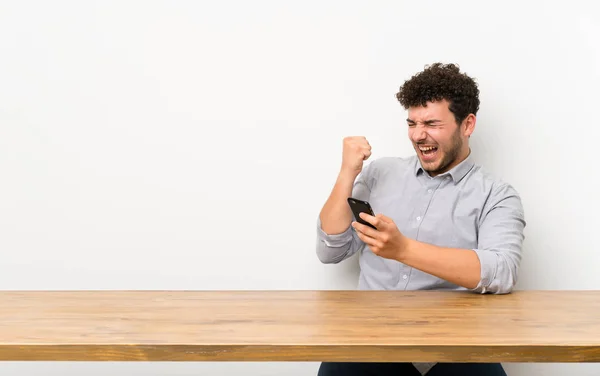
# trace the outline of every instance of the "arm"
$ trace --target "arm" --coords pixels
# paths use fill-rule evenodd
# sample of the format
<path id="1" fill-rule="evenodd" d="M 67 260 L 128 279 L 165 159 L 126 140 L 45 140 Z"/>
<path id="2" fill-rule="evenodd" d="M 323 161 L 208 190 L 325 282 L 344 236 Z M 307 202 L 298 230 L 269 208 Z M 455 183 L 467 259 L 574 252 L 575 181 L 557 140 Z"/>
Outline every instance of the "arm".
<path id="1" fill-rule="evenodd" d="M 400 253 L 398 257 L 398 261 L 427 273 L 431 274 L 455 284 L 471 289 L 476 288 L 480 280 L 481 266 L 479 259 L 475 251 L 471 250 L 454 248 L 441 247 L 418 241 L 411 239 L 407 239 L 407 245 L 405 251 Z"/>
<path id="2" fill-rule="evenodd" d="M 363 218 L 377 227 L 379 232 L 354 222 L 353 225 L 359 233 L 359 238 L 369 245 L 373 252 L 383 257 L 394 259 L 425 272 L 480 293 L 492 293 L 501 294 L 510 293 L 516 283 L 521 257 L 521 252 L 525 223 L 522 205 L 519 196 L 513 188 L 507 185 L 502 187 L 492 194 L 485 208 L 485 213 L 481 220 L 478 235 L 478 247 L 474 249 L 461 249 L 436 246 L 410 239 L 401 234 L 391 219 L 381 215 L 374 217 L 362 214 Z"/>
<path id="3" fill-rule="evenodd" d="M 347 202 L 347 198 L 352 196 L 354 183 L 356 175 L 342 171 L 339 175 L 328 199 L 324 205 L 320 213 L 319 218 L 322 230 L 326 233 L 331 234 L 338 234 L 343 232 L 348 229 L 353 218 L 352 213 Z"/>
<path id="4" fill-rule="evenodd" d="M 319 260 L 324 263 L 338 263 L 351 256 L 359 250 L 364 244 L 352 230 L 351 225 L 353 216 L 346 199 L 351 196 L 359 199 L 368 200 L 370 191 L 367 182 L 366 178 L 368 167 L 364 170 L 354 182 L 354 177 L 340 173 L 331 194 L 322 209 L 317 222 L 317 244 L 316 249 Z"/>
<path id="5" fill-rule="evenodd" d="M 329 197 L 322 209 L 318 219 L 317 228 L 317 257 L 324 263 L 337 263 L 349 257 L 357 251 L 364 245 L 353 232 L 350 226 L 353 216 L 346 199 L 351 196 L 357 198 L 368 199 L 369 189 L 366 178 L 368 166 L 363 169 L 363 163 L 371 156 L 371 147 L 365 137 L 344 137 L 341 169 L 335 184 Z"/>
<path id="6" fill-rule="evenodd" d="M 482 293 L 511 293 L 518 279 L 518 272 L 522 256 L 522 246 L 524 239 L 524 229 L 526 225 L 521 199 L 516 191 L 509 185 L 503 185 L 490 198 L 484 215 L 481 219 L 478 236 L 478 248 L 473 250 L 477 255 L 481 263 L 481 273 L 479 282 L 474 291 Z"/>

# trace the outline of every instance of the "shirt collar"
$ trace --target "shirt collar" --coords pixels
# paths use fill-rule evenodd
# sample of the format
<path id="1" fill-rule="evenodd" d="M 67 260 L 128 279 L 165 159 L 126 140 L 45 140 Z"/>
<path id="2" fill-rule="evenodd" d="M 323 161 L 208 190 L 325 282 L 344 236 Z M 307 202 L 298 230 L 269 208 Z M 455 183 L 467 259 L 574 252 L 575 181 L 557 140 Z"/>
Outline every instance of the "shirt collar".
<path id="1" fill-rule="evenodd" d="M 443 176 L 450 175 L 455 183 L 457 183 L 473 168 L 474 164 L 471 151 L 469 151 L 469 154 L 466 159 L 461 162 L 450 170 L 444 173 L 438 176 Z M 415 163 L 415 175 L 422 173 L 429 174 L 423 169 L 418 156 Z"/>

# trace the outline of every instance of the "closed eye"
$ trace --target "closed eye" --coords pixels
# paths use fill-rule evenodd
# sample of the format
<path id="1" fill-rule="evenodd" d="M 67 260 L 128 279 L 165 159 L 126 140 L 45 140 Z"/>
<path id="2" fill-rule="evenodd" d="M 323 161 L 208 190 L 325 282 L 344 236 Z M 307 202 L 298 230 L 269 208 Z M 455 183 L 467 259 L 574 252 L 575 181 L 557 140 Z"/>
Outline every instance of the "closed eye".
<path id="1" fill-rule="evenodd" d="M 423 122 L 424 125 L 429 127 L 442 125 L 442 123 L 440 120 L 436 119 L 431 119 L 433 120 L 428 120 Z M 409 127 L 413 127 L 416 126 L 416 122 L 410 119 L 407 119 L 407 123 Z"/>

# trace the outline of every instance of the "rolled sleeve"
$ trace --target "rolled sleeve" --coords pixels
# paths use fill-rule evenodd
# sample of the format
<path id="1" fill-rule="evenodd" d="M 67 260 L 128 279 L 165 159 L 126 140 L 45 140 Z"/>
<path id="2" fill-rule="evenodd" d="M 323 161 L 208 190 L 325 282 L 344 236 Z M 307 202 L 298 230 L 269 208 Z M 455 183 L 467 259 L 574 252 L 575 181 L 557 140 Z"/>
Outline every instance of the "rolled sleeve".
<path id="1" fill-rule="evenodd" d="M 317 218 L 317 228 L 318 234 L 317 232 L 318 239 L 324 243 L 328 247 L 342 247 L 352 240 L 352 227 L 350 226 L 343 232 L 339 234 L 328 234 L 323 231 L 320 218 Z"/>
<path id="2" fill-rule="evenodd" d="M 338 263 L 351 256 L 357 251 L 356 243 L 356 239 L 354 239 L 354 231 L 350 225 L 344 232 L 337 234 L 327 234 L 322 230 L 320 218 L 317 221 L 317 255 L 320 261 L 324 263 Z"/>
<path id="3" fill-rule="evenodd" d="M 517 281 L 519 268 L 522 256 L 522 246 L 524 239 L 524 229 L 526 225 L 521 199 L 516 191 L 509 185 L 505 185 L 493 193 L 486 206 L 485 213 L 480 224 L 478 236 L 478 247 L 474 249 L 480 261 L 481 267 L 481 279 L 473 291 L 483 293 L 507 294 L 512 291 Z"/>

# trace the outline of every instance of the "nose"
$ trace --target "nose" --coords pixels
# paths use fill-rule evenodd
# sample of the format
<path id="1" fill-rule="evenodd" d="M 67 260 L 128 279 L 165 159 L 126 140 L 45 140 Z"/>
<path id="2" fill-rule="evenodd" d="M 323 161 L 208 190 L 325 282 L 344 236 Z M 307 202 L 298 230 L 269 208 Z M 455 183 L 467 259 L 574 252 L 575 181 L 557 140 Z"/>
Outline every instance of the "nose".
<path id="1" fill-rule="evenodd" d="M 413 142 L 419 142 L 423 141 L 427 138 L 427 134 L 424 128 L 425 127 L 423 127 L 419 125 L 415 125 L 411 130 L 411 138 Z"/>

